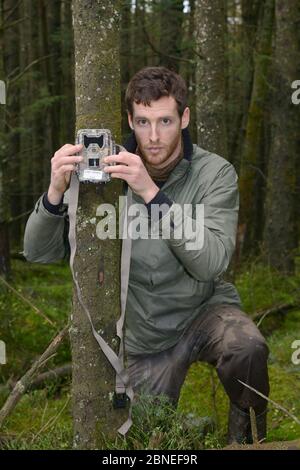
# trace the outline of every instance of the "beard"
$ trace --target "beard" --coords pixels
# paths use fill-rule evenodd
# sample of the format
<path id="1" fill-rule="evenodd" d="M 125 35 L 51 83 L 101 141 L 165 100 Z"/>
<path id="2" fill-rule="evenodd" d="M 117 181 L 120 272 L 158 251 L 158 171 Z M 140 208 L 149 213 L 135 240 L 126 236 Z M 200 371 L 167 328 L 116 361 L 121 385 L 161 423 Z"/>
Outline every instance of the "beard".
<path id="1" fill-rule="evenodd" d="M 167 143 L 159 142 L 154 144 L 150 142 L 144 143 L 139 138 L 136 134 L 137 145 L 138 143 L 137 152 L 142 159 L 146 167 L 152 167 L 156 169 L 163 169 L 167 167 L 173 160 L 177 159 L 179 153 L 181 148 L 181 128 L 180 130 L 171 143 Z M 157 150 L 151 151 L 151 148 L 156 148 Z M 178 150 L 176 153 L 176 148 Z"/>
<path id="2" fill-rule="evenodd" d="M 181 131 L 170 145 L 160 143 L 144 145 L 140 144 L 138 138 L 136 138 L 138 146 L 136 152 L 141 158 L 151 178 L 156 181 L 166 181 L 174 168 L 183 157 L 183 147 L 181 133 Z M 160 149 L 155 153 L 150 151 L 151 145 Z"/>

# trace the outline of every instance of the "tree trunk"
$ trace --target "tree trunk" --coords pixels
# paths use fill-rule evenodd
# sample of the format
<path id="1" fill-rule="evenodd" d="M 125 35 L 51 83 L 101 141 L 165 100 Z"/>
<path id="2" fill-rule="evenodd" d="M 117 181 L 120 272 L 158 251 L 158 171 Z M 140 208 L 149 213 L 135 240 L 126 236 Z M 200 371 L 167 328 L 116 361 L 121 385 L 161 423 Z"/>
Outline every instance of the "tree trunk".
<path id="1" fill-rule="evenodd" d="M 132 44 L 131 55 L 134 59 L 131 64 L 131 70 L 130 77 L 137 71 L 147 65 L 147 43 L 145 35 L 146 25 L 146 0 L 136 0 L 135 11 L 133 22 L 132 40 L 131 43 Z M 126 46 L 122 43 L 122 47 Z"/>
<path id="2" fill-rule="evenodd" d="M 120 46 L 121 48 L 120 52 L 121 68 L 121 99 L 122 103 L 124 102 L 126 89 L 132 74 L 132 36 L 133 36 L 132 32 L 133 28 L 132 23 L 132 18 L 131 3 L 128 2 L 128 0 L 122 0 L 121 9 L 121 42 Z M 125 111 L 122 115 L 122 134 L 123 136 L 130 133 L 131 131 L 128 125 L 127 114 Z"/>
<path id="3" fill-rule="evenodd" d="M 229 157 L 239 174 L 241 161 L 241 155 L 246 131 L 248 112 L 250 103 L 253 80 L 254 68 L 254 58 L 255 42 L 260 9 L 260 0 L 242 0 L 241 4 L 235 3 L 228 9 L 227 16 L 233 17 L 237 20 L 237 24 L 231 25 L 227 21 L 227 25 L 229 36 L 229 48 L 232 52 L 229 57 L 229 97 L 227 110 Z M 237 8 L 241 5 L 241 13 Z M 240 18 L 241 24 L 238 23 Z"/>
<path id="4" fill-rule="evenodd" d="M 28 193 L 31 192 L 32 184 L 31 180 L 33 161 L 30 150 L 32 149 L 32 118 L 29 109 L 30 104 L 33 98 L 31 95 L 31 80 L 28 76 L 24 75 L 19 92 L 19 101 L 20 111 L 19 118 L 20 126 L 23 130 L 20 134 L 20 153 L 18 157 L 19 163 L 19 181 L 18 188 L 20 193 L 19 200 L 20 214 L 24 213 L 31 207 L 30 204 Z M 20 5 L 19 10 L 21 18 L 28 18 L 19 24 L 19 36 L 20 40 L 19 57 L 19 61 L 20 73 L 22 73 L 30 63 L 31 54 L 30 7 L 30 0 L 25 0 Z M 22 221 L 19 221 L 19 225 L 22 226 Z M 25 154 L 25 158 L 21 157 Z"/>
<path id="5" fill-rule="evenodd" d="M 300 51 L 298 40 L 298 33 L 300 13 L 299 0 L 276 0 L 275 6 L 276 22 L 275 55 L 273 77 L 272 121 L 271 148 L 269 160 L 268 183 L 268 188 L 266 203 L 265 240 L 267 260 L 272 266 L 285 272 L 294 272 L 295 249 L 297 245 L 297 212 L 296 208 L 299 203 L 299 192 L 297 197 L 296 161 L 299 156 L 298 152 L 299 118 L 299 109 L 292 103 L 291 98 L 292 91 L 291 86 L 292 82 L 299 77 L 300 69 L 299 59 Z"/>
<path id="6" fill-rule="evenodd" d="M 163 54 L 160 58 L 160 64 L 178 73 L 180 63 L 179 61 L 181 54 L 182 31 L 183 15 L 183 0 L 165 0 L 161 2 L 161 21 L 160 44 L 160 50 Z"/>
<path id="7" fill-rule="evenodd" d="M 195 0 L 195 35 L 197 59 L 196 72 L 197 128 L 198 144 L 202 147 L 208 150 L 220 154 L 227 159 L 227 141 L 225 121 L 225 58 L 225 19 L 224 2 L 221 0 Z"/>
<path id="8" fill-rule="evenodd" d="M 7 202 L 4 190 L 4 163 L 5 155 L 2 149 L 2 144 L 5 128 L 5 110 L 4 108 L 6 100 L 6 92 L 3 97 L 1 94 L 0 109 L 0 139 L 1 143 L 0 150 L 0 275 L 5 275 L 7 278 L 10 268 L 9 245 L 8 229 L 6 221 L 7 217 Z M 3 56 L 3 41 L 2 30 L 0 33 L 0 80 L 5 83 Z M 0 26 L 2 27 L 3 22 L 2 9 L 2 2 L 0 8 Z M 2 97 L 4 99 L 2 103 Z"/>
<path id="9" fill-rule="evenodd" d="M 119 2 L 107 2 L 103 0 L 73 0 L 73 17 L 75 57 L 76 130 L 83 128 L 106 128 L 111 130 L 116 141 L 120 141 L 121 119 L 120 94 L 119 40 L 119 21 L 120 13 Z M 95 328 L 117 353 L 116 321 L 120 314 L 120 241 L 109 239 L 103 241 L 96 237 L 93 222 L 96 216 L 96 209 L 103 202 L 116 205 L 122 186 L 120 180 L 113 180 L 105 185 L 87 184 L 80 185 L 76 227 L 77 237 L 77 252 L 74 263 L 74 272 L 78 272 L 78 279 L 84 303 L 88 306 Z M 82 449 L 106 448 L 106 440 L 115 439 L 118 427 L 126 420 L 127 410 L 113 410 L 110 395 L 114 390 L 114 371 L 94 339 L 88 320 L 80 305 L 74 290 L 72 326 L 70 332 L 73 368 L 73 385 L 74 447 Z M 99 285 L 98 276 L 99 268 L 104 274 L 104 281 Z"/>
<path id="10" fill-rule="evenodd" d="M 239 223 L 246 224 L 246 232 L 245 237 L 244 248 L 249 254 L 250 248 L 257 249 L 257 244 L 256 236 L 260 218 L 257 210 L 262 185 L 260 169 L 261 163 L 261 148 L 263 136 L 263 124 L 265 108 L 267 101 L 269 90 L 268 80 L 269 76 L 272 50 L 272 38 L 274 18 L 274 0 L 266 0 L 262 6 L 263 10 L 262 19 L 259 26 L 257 44 L 254 61 L 255 67 L 252 91 L 247 123 L 245 139 L 240 172 L 240 206 Z"/>
<path id="11" fill-rule="evenodd" d="M 0 197 L 1 201 L 0 217 L 1 229 L 0 254 L 1 259 L 0 266 L 0 271 L 8 277 L 10 269 L 9 248 L 9 232 L 8 221 L 10 214 L 15 215 L 19 214 L 20 201 L 19 198 L 14 199 L 10 197 L 11 188 L 18 188 L 19 178 L 19 166 L 17 161 L 19 150 L 19 140 L 18 135 L 14 135 L 11 131 L 14 127 L 18 127 L 19 106 L 18 97 L 19 93 L 17 89 L 12 86 L 7 78 L 14 73 L 19 65 L 18 57 L 19 41 L 17 27 L 7 27 L 8 24 L 18 19 L 18 10 L 13 0 L 5 0 L 1 2 L 1 23 L 4 28 L 1 32 L 1 53 L 1 74 L 0 79 L 5 79 L 7 87 L 5 115 L 4 114 L 4 106 L 1 104 L 1 140 L 0 153 L 1 193 Z M 10 232 L 15 241 L 17 237 L 16 230 Z"/>
<path id="12" fill-rule="evenodd" d="M 61 28 L 61 43 L 60 74 L 60 95 L 64 97 L 60 105 L 60 120 L 61 124 L 60 129 L 60 144 L 63 144 L 72 140 L 74 133 L 75 121 L 74 123 L 75 111 L 74 86 L 74 40 L 73 36 L 72 23 L 71 0 L 61 2 L 61 8 L 60 12 L 61 16 L 60 20 Z"/>
<path id="13" fill-rule="evenodd" d="M 183 25 L 182 52 L 182 57 L 190 60 L 189 62 L 181 61 L 179 63 L 179 73 L 186 81 L 188 92 L 188 103 L 191 115 L 189 127 L 189 131 L 193 142 L 197 141 L 196 111 L 196 90 L 195 81 L 196 63 L 194 47 L 194 30 L 195 26 L 194 22 L 195 0 L 189 0 L 189 11 L 185 15 L 186 19 Z"/>

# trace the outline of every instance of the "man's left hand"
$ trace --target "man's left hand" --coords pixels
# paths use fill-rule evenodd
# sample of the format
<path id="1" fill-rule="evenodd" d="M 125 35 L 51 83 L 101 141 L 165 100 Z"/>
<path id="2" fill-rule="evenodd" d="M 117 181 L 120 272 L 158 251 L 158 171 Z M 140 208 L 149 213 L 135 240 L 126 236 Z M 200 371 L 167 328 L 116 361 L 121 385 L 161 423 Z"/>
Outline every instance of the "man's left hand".
<path id="1" fill-rule="evenodd" d="M 138 195 L 143 198 L 145 203 L 150 202 L 159 191 L 159 187 L 154 182 L 147 171 L 141 159 L 138 155 L 123 151 L 116 155 L 112 155 L 108 156 L 103 159 L 103 163 L 116 163 L 116 165 L 108 166 L 104 167 L 104 171 L 110 174 L 112 178 L 119 178 L 125 180 L 133 191 Z"/>

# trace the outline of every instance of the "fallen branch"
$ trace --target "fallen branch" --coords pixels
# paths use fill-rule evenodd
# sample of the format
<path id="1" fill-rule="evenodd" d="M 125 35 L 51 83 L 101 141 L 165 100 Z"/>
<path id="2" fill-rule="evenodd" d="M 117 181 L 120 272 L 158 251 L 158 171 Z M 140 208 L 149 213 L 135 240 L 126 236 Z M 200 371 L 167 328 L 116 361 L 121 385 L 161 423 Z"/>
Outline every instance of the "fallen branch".
<path id="1" fill-rule="evenodd" d="M 289 416 L 291 418 L 299 425 L 300 425 L 300 421 L 296 416 L 291 413 L 285 408 L 281 405 L 272 400 L 263 394 L 247 384 L 238 379 L 237 379 L 240 383 L 248 388 L 269 402 L 275 407 L 279 409 Z"/>
<path id="2" fill-rule="evenodd" d="M 67 335 L 69 326 L 67 325 L 53 340 L 41 356 L 35 362 L 32 366 L 20 380 L 15 385 L 13 390 L 7 399 L 5 403 L 0 411 L 0 429 L 3 424 L 5 420 L 15 407 L 32 382 L 33 378 L 41 367 L 51 358 Z"/>
<path id="3" fill-rule="evenodd" d="M 42 386 L 46 382 L 67 376 L 71 375 L 72 371 L 72 367 L 71 362 L 47 371 L 38 375 L 33 379 L 28 388 L 28 391 L 31 391 Z M 14 387 L 17 382 L 10 379 L 5 385 L 0 386 L 0 393 L 6 392 L 10 392 Z"/>

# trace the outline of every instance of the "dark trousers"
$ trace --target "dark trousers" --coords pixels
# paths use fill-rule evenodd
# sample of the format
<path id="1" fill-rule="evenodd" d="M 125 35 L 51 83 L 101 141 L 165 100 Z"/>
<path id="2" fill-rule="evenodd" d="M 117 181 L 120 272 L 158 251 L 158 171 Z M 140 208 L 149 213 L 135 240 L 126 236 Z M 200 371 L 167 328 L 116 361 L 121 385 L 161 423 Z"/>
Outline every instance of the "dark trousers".
<path id="1" fill-rule="evenodd" d="M 269 350 L 263 337 L 251 319 L 236 306 L 227 304 L 218 304 L 206 308 L 193 322 L 177 344 L 173 347 L 159 353 L 148 355 L 127 355 L 127 366 L 133 388 L 136 393 L 143 391 L 152 395 L 158 395 L 163 394 L 169 397 L 172 402 L 177 405 L 181 388 L 191 364 L 197 361 L 203 361 L 213 365 L 216 369 L 220 380 L 231 402 L 241 409 L 248 409 L 251 405 L 257 414 L 265 410 L 267 404 L 266 400 L 239 383 L 238 379 L 249 385 L 267 396 L 269 392 L 267 361 Z"/>

